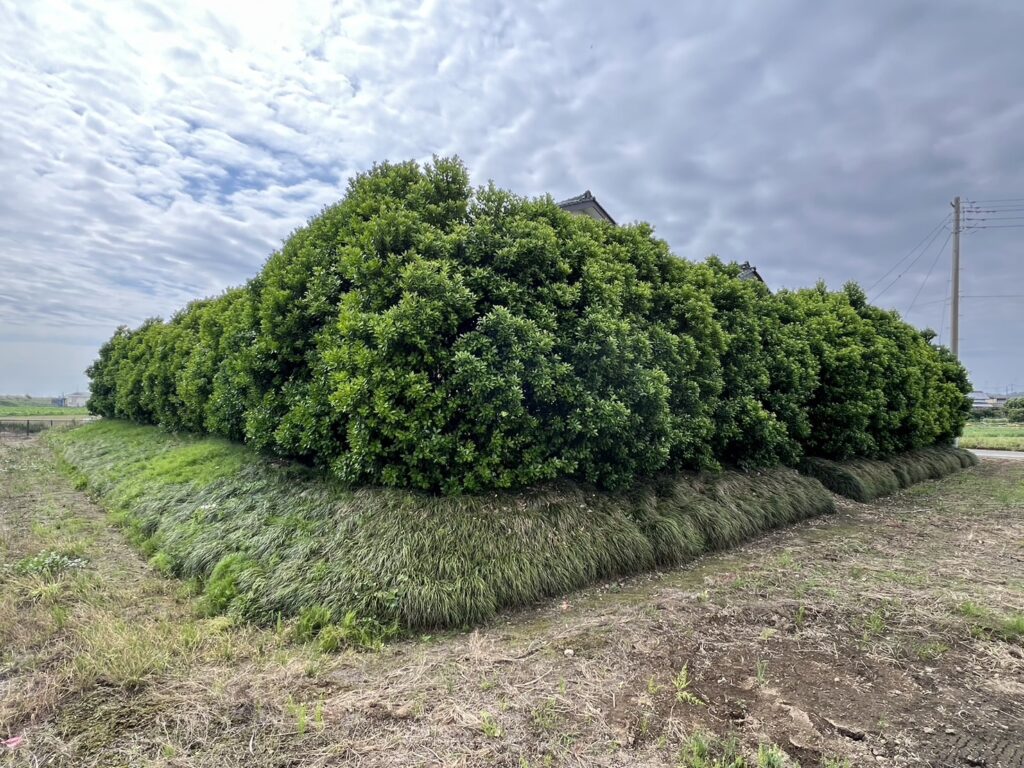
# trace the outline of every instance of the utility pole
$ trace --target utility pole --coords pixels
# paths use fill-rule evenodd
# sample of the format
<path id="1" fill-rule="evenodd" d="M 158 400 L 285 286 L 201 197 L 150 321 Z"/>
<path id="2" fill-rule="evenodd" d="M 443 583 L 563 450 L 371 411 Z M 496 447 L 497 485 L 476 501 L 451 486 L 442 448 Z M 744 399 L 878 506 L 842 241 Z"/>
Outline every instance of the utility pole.
<path id="1" fill-rule="evenodd" d="M 959 359 L 958 351 L 959 341 L 959 299 L 960 255 L 961 209 L 961 201 L 958 195 L 952 203 L 954 210 L 953 218 L 952 249 L 951 312 L 951 351 L 955 358 Z"/>

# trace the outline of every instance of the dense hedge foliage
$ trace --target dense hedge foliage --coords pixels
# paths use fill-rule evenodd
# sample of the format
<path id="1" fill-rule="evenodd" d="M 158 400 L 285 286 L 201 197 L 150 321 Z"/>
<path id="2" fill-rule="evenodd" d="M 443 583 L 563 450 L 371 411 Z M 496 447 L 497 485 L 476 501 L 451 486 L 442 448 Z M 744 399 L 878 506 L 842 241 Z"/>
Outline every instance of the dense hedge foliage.
<path id="1" fill-rule="evenodd" d="M 345 198 L 294 233 L 251 282 L 214 299 L 195 302 L 166 322 L 151 320 L 134 330 L 119 328 L 88 372 L 93 382 L 90 409 L 103 415 L 246 441 L 262 451 L 305 460 L 354 485 L 375 484 L 453 493 L 525 486 L 566 476 L 614 489 L 666 470 L 795 463 L 805 453 L 836 459 L 881 456 L 951 441 L 960 431 L 969 409 L 966 373 L 950 355 L 892 313 L 868 305 L 859 287 L 830 292 L 823 286 L 773 295 L 760 282 L 738 280 L 739 269 L 714 259 L 698 264 L 675 258 L 646 224 L 619 227 L 563 212 L 550 199 L 526 200 L 491 186 L 473 191 L 459 160 L 437 160 L 432 164 L 382 164 L 350 181 Z"/>

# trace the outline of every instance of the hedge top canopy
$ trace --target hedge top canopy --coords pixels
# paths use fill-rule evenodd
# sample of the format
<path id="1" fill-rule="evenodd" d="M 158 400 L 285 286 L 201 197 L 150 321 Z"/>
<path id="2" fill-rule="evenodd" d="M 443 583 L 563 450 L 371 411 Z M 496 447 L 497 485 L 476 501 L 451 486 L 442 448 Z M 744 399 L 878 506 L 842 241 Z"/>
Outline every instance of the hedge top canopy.
<path id="1" fill-rule="evenodd" d="M 622 227 L 561 210 L 549 197 L 529 200 L 492 186 L 472 189 L 459 159 L 436 159 L 428 165 L 382 163 L 350 180 L 345 197 L 293 233 L 250 282 L 212 299 L 195 301 L 166 322 L 151 319 L 134 330 L 119 327 L 90 368 L 92 411 L 108 416 L 244 441 L 259 450 L 316 464 L 347 484 L 396 486 L 451 494 L 520 487 L 564 477 L 617 489 L 662 472 L 791 464 L 807 453 L 828 458 L 877 457 L 954 440 L 969 413 L 967 374 L 946 350 L 890 312 L 871 306 L 855 284 L 833 293 L 822 286 L 773 294 L 758 280 L 742 280 L 742 267 L 713 258 L 698 264 L 675 257 L 646 223 Z"/>

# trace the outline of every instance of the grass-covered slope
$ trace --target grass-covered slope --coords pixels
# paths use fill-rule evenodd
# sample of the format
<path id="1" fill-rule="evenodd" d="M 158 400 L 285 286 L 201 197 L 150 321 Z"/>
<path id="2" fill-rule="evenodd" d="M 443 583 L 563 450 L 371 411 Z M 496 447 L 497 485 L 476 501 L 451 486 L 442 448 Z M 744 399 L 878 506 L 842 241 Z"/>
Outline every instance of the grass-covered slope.
<path id="1" fill-rule="evenodd" d="M 862 459 L 838 462 L 820 458 L 806 458 L 801 465 L 801 471 L 808 476 L 816 478 L 830 490 L 836 493 L 861 502 L 867 502 L 925 480 L 939 478 L 978 463 L 978 459 L 968 451 L 953 447 L 932 447 L 902 454 L 883 460 Z"/>
<path id="2" fill-rule="evenodd" d="M 833 499 L 820 483 L 786 468 L 754 473 L 691 474 L 663 477 L 629 493 L 598 492 L 576 484 L 560 483 L 525 492 L 443 497 L 389 489 L 342 490 L 297 465 L 272 462 L 228 441 L 174 436 L 155 428 L 107 420 L 49 438 L 69 465 L 100 498 L 157 567 L 171 575 L 198 581 L 211 611 L 228 611 L 259 623 L 299 614 L 315 625 L 339 622 L 352 611 L 359 620 L 410 627 L 459 626 L 486 620 L 500 610 L 566 592 L 602 579 L 682 563 L 708 550 L 737 544 L 767 529 L 832 511 Z"/>

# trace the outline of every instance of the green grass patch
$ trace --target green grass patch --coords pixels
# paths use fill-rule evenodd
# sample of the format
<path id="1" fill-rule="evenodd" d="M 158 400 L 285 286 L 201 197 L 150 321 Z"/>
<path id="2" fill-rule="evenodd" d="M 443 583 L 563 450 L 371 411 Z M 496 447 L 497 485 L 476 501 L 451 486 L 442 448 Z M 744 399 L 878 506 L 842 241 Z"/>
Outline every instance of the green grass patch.
<path id="1" fill-rule="evenodd" d="M 929 479 L 937 479 L 978 463 L 978 459 L 968 451 L 950 446 L 937 446 L 901 454 L 884 460 L 859 459 L 839 462 L 820 458 L 808 457 L 802 463 L 799 471 L 818 480 L 830 490 L 836 493 L 861 502 L 867 502 Z"/>
<path id="2" fill-rule="evenodd" d="M 983 449 L 1024 451 L 1024 424 L 993 420 L 987 420 L 976 422 L 968 422 L 964 429 L 963 435 L 960 440 L 960 446 L 964 448 L 976 448 Z"/>
<path id="3" fill-rule="evenodd" d="M 683 563 L 708 550 L 732 546 L 768 529 L 834 510 L 831 496 L 817 481 L 787 469 L 744 474 L 731 472 L 664 476 L 628 493 L 608 493 L 568 482 L 519 492 L 443 497 L 390 489 L 343 490 L 305 468 L 261 458 L 243 447 L 217 440 L 175 436 L 153 428 L 106 420 L 48 438 L 78 476 L 84 478 L 158 570 L 202 583 L 205 608 L 262 623 L 297 615 L 306 635 L 328 648 L 344 639 L 371 647 L 398 628 L 464 626 L 487 620 L 500 611 L 571 591 L 601 580 Z"/>
<path id="4" fill-rule="evenodd" d="M 83 418 L 90 415 L 87 409 L 83 407 L 60 407 L 48 405 L 0 405 L 0 418 L 11 417 L 60 416 L 68 418 Z"/>
<path id="5" fill-rule="evenodd" d="M 994 638 L 1010 643 L 1019 643 L 1024 644 L 1024 612 L 1017 611 L 1006 614 L 1000 614 L 972 601 L 966 601 L 955 607 L 955 612 L 968 620 L 973 634 L 980 637 Z"/>

